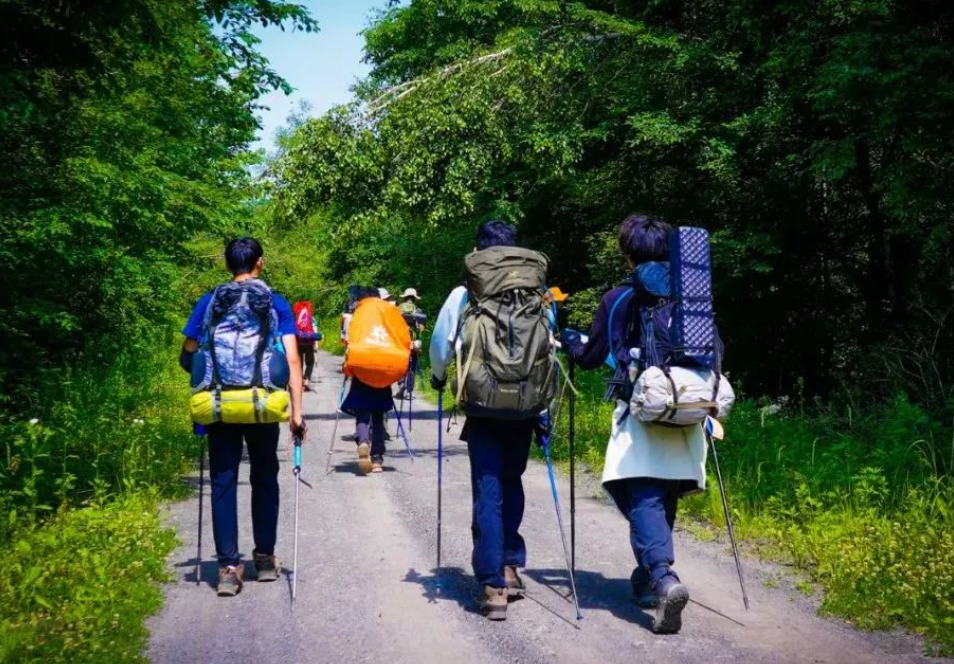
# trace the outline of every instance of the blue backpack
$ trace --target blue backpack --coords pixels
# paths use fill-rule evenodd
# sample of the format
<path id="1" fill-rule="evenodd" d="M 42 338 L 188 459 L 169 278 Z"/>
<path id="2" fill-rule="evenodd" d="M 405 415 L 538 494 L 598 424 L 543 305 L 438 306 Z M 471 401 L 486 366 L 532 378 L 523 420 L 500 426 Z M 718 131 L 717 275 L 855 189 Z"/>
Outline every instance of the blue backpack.
<path id="1" fill-rule="evenodd" d="M 191 378 L 193 392 L 211 389 L 241 389 L 255 387 L 284 390 L 289 381 L 290 371 L 281 342 L 277 314 L 274 308 L 272 292 L 262 280 L 250 279 L 241 282 L 228 282 L 215 288 L 204 318 L 198 352 L 193 356 Z"/>
<path id="2" fill-rule="evenodd" d="M 721 372 L 722 347 L 715 324 L 712 297 L 711 264 L 708 232 L 703 228 L 682 227 L 673 231 L 669 241 L 670 253 L 669 262 L 650 262 L 639 265 L 633 274 L 630 288 L 620 294 L 611 306 L 607 328 L 612 334 L 615 316 L 630 313 L 626 338 L 638 338 L 637 357 L 632 357 L 630 348 L 625 348 L 625 339 L 610 338 L 610 350 L 606 362 L 615 372 L 610 382 L 607 398 L 630 399 L 634 378 L 630 374 L 629 365 L 635 361 L 639 373 L 652 366 L 665 368 L 676 366 Z"/>

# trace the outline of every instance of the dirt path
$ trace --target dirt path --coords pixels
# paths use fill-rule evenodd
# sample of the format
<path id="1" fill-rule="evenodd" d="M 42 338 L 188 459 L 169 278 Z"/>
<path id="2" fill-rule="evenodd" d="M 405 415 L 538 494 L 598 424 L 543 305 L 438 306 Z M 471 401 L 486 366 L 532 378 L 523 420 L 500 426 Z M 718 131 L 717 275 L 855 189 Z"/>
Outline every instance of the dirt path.
<path id="1" fill-rule="evenodd" d="M 633 565 L 626 524 L 613 508 L 584 492 L 578 499 L 577 582 L 585 620 L 576 623 L 567 594 L 567 581 L 545 467 L 533 462 L 525 475 L 527 507 L 523 530 L 529 548 L 528 597 L 511 605 L 507 622 L 491 623 L 475 613 L 477 588 L 470 574 L 470 493 L 468 460 L 456 425 L 445 438 L 443 557 L 440 588 L 434 574 L 436 409 L 419 400 L 410 439 L 416 456 L 412 463 L 395 437 L 385 464 L 389 472 L 374 477 L 357 477 L 354 444 L 339 439 L 353 432 L 353 421 L 342 417 L 331 473 L 323 473 L 341 376 L 337 357 L 318 355 L 316 391 L 305 396 L 311 436 L 304 451 L 304 476 L 315 488 L 302 488 L 298 602 L 291 609 L 289 577 L 272 584 L 249 583 L 236 599 L 220 599 L 210 590 L 216 571 L 207 509 L 201 584 L 196 585 L 194 575 L 196 502 L 172 504 L 168 522 L 177 528 L 184 545 L 171 558 L 178 579 L 167 588 L 165 609 L 149 622 L 152 636 L 148 654 L 156 664 L 269 664 L 375 662 L 401 663 L 514 662 L 739 662 L 915 663 L 932 661 L 922 656 L 918 639 L 892 634 L 864 634 L 841 622 L 816 617 L 813 604 L 785 583 L 771 589 L 764 582 L 776 572 L 767 566 L 748 564 L 752 611 L 742 609 L 732 558 L 721 544 L 699 542 L 683 532 L 677 533 L 677 569 L 693 593 L 681 635 L 658 637 L 649 632 L 652 617 L 630 602 L 629 575 Z M 282 507 L 278 554 L 290 567 L 294 497 L 286 436 L 282 434 Z M 243 466 L 240 494 L 240 546 L 247 556 L 251 550 L 247 466 Z M 569 487 L 561 481 L 561 494 L 566 504 Z"/>

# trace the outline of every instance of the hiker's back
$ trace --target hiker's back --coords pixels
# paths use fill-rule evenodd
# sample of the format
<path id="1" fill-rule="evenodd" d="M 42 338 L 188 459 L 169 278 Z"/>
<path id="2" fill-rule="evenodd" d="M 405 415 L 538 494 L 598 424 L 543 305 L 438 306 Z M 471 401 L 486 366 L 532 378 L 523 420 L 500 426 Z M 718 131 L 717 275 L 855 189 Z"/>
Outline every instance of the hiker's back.
<path id="1" fill-rule="evenodd" d="M 546 408 L 555 393 L 555 364 L 551 317 L 545 297 L 545 286 L 548 261 L 543 254 L 522 248 L 497 246 L 472 253 L 466 257 L 468 302 L 461 324 L 461 350 L 458 360 L 459 378 L 456 390 L 458 400 L 469 415 L 506 419 L 523 419 L 534 417 Z"/>

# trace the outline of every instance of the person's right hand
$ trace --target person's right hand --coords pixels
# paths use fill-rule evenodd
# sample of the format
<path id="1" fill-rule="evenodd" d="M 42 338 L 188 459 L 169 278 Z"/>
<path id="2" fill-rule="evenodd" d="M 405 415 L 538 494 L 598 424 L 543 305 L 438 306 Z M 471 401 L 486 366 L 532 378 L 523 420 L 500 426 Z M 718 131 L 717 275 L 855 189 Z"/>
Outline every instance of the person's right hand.
<path id="1" fill-rule="evenodd" d="M 439 378 L 432 374 L 431 373 L 430 380 L 430 384 L 432 388 L 439 392 L 443 391 L 446 385 L 447 381 L 446 377 Z"/>

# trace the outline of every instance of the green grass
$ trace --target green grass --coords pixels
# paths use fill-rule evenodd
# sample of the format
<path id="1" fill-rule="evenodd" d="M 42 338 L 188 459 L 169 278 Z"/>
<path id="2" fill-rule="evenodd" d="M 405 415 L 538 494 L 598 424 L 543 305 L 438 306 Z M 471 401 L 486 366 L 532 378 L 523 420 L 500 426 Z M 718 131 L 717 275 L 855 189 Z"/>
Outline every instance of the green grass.
<path id="1" fill-rule="evenodd" d="M 116 663 L 138 661 L 147 637 L 142 620 L 162 604 L 158 583 L 166 578 L 165 559 L 175 545 L 174 534 L 161 526 L 157 502 L 186 492 L 180 478 L 199 450 L 188 419 L 188 381 L 176 362 L 178 337 L 170 332 L 128 347 L 115 355 L 94 353 L 84 362 L 66 372 L 44 375 L 33 410 L 0 423 L 0 545 L 5 550 L 4 575 L 0 575 L 0 662 Z"/>
<path id="2" fill-rule="evenodd" d="M 155 499 L 148 495 L 125 498 L 68 511 L 49 520 L 43 527 L 25 532 L 5 545 L 4 574 L 0 576 L 0 660 L 9 664 L 110 664 L 146 661 L 141 654 L 148 636 L 143 619 L 159 609 L 163 600 L 158 583 L 168 578 L 165 559 L 175 546 L 175 534 L 161 526 Z"/>
<path id="3" fill-rule="evenodd" d="M 822 590 L 822 612 L 840 616 L 865 629 L 884 629 L 902 626 L 927 637 L 929 650 L 954 654 L 954 508 L 954 431 L 927 416 L 920 408 L 900 396 L 889 403 L 871 407 L 863 412 L 839 411 L 816 404 L 804 409 L 781 403 L 740 401 L 726 425 L 727 438 L 720 446 L 720 459 L 730 498 L 736 530 L 751 554 L 793 564 L 816 584 L 802 587 Z M 601 402 L 603 383 L 599 373 L 590 372 L 577 375 L 580 392 L 576 420 L 578 457 L 597 472 L 602 468 L 612 406 Z M 720 533 L 725 517 L 713 476 L 709 491 L 683 501 L 682 513 L 699 521 L 698 531 L 708 536 Z M 560 412 L 554 456 L 566 460 L 568 412 L 565 401 Z"/>

